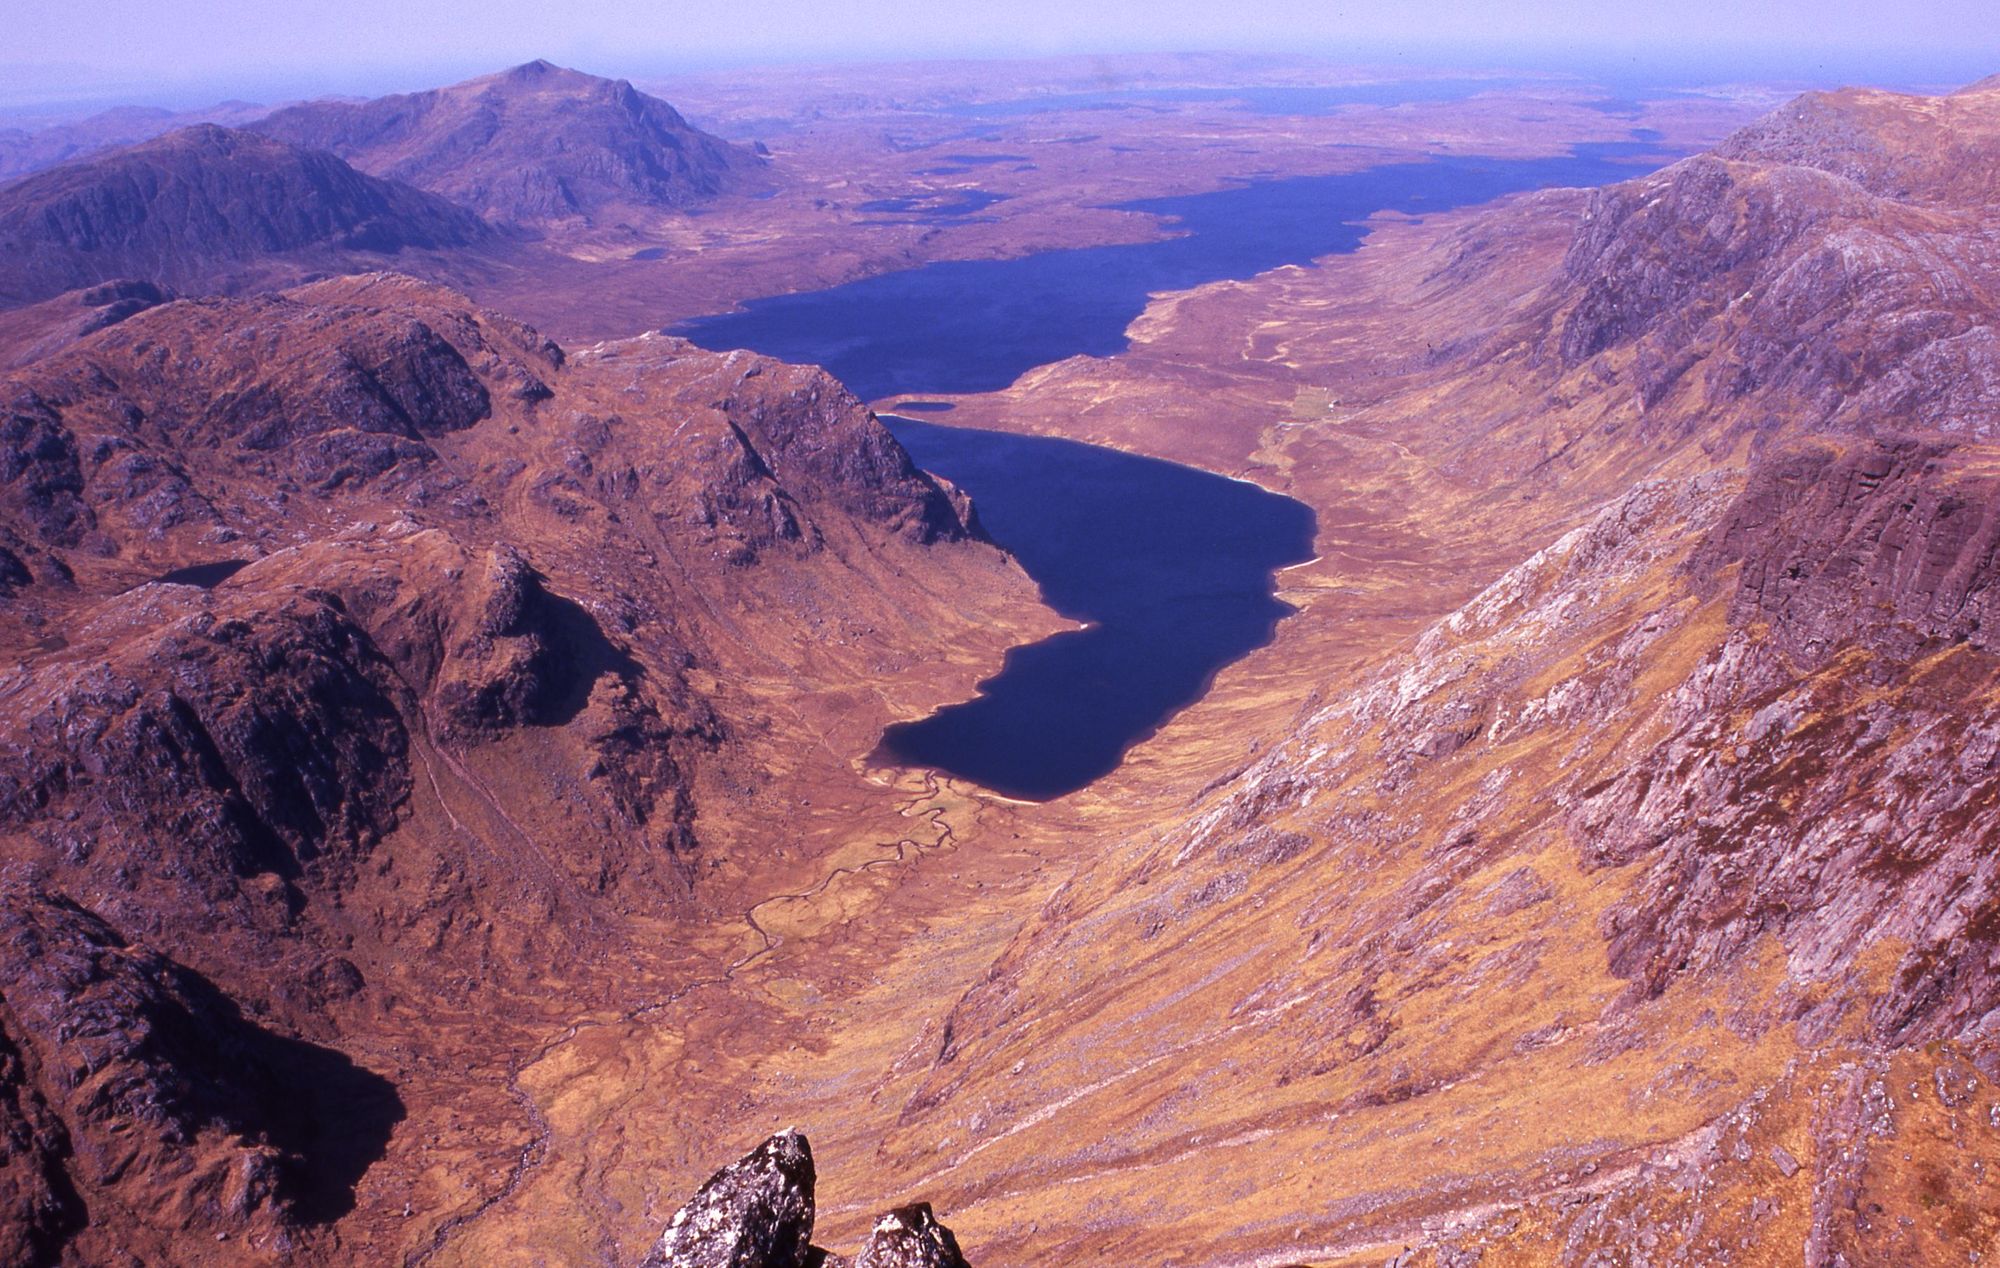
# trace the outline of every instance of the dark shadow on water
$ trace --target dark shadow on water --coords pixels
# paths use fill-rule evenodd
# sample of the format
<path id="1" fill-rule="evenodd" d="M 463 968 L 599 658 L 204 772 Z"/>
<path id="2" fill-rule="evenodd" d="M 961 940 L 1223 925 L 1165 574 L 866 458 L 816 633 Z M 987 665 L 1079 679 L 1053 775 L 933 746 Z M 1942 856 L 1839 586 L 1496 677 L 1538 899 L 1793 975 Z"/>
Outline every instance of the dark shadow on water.
<path id="1" fill-rule="evenodd" d="M 1274 570 L 1310 558 L 1316 527 L 1313 512 L 1301 503 L 1212 473 L 1075 442 L 954 428 L 893 417 L 886 420 L 919 464 L 950 478 L 972 493 L 988 532 L 1014 554 L 1056 611 L 1091 626 L 1010 651 L 1000 673 L 981 684 L 978 698 L 886 732 L 877 754 L 898 763 L 939 768 L 1010 796 L 1040 801 L 1074 791 L 1116 768 L 1126 751 L 1203 694 L 1215 671 L 1270 641 L 1277 623 L 1294 610 L 1273 596 Z"/>

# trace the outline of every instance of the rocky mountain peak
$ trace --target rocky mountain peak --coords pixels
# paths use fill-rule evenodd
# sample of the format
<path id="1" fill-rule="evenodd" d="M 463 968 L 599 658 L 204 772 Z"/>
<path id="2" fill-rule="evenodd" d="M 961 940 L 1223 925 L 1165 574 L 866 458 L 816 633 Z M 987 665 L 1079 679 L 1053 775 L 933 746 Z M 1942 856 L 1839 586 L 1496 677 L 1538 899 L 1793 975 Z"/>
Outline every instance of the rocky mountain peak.
<path id="1" fill-rule="evenodd" d="M 1999 197 L 2000 118 L 1996 118 L 1990 91 L 1976 86 L 1948 97 L 1931 97 L 1876 90 L 1851 89 L 1805 93 L 1730 137 L 1714 151 L 1721 159 L 1811 167 L 1854 182 L 1876 195 L 1933 206 L 1986 206 Z"/>
<path id="2" fill-rule="evenodd" d="M 539 60 L 447 87 L 363 102 L 319 101 L 282 109 L 253 126 L 267 135 L 338 154 L 361 170 L 393 178 L 449 198 L 494 219 L 525 224 L 597 219 L 609 215 L 691 205 L 724 194 L 764 185 L 763 161 L 750 152 L 694 128 L 669 104 L 637 90 L 627 81 L 602 78 Z"/>
<path id="3" fill-rule="evenodd" d="M 929 1203 L 920 1202 L 892 1210 L 878 1219 L 859 1253 L 852 1262 L 851 1268 L 968 1268 L 952 1231 L 936 1219 Z"/>

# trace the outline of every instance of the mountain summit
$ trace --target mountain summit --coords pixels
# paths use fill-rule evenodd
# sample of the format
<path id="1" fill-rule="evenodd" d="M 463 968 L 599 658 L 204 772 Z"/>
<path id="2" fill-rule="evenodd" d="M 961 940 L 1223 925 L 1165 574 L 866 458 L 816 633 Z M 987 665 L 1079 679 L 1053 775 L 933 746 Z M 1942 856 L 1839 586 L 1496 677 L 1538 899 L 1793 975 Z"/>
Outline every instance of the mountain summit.
<path id="1" fill-rule="evenodd" d="M 324 101 L 289 107 L 254 125 L 259 132 L 295 144 L 334 152 L 365 172 L 397 179 L 455 200 L 493 219 L 530 224 L 584 218 L 623 208 L 682 207 L 761 184 L 761 161 L 752 153 L 690 126 L 673 107 L 624 81 L 600 78 L 538 60 L 451 86 L 357 103 Z"/>

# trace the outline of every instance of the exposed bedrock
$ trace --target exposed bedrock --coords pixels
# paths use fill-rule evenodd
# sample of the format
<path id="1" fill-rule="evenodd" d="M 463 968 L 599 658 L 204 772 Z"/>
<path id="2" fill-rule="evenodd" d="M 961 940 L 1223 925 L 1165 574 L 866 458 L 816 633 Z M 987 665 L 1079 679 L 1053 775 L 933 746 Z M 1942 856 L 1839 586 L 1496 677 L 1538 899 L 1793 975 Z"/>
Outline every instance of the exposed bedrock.
<path id="1" fill-rule="evenodd" d="M 677 1214 L 641 1268 L 967 1268 L 952 1232 L 937 1220 L 927 1202 L 892 1209 L 878 1219 L 858 1253 L 850 1259 L 812 1245 L 815 1173 L 807 1137 L 791 1128 L 768 1139 L 742 1159 L 718 1171 Z"/>

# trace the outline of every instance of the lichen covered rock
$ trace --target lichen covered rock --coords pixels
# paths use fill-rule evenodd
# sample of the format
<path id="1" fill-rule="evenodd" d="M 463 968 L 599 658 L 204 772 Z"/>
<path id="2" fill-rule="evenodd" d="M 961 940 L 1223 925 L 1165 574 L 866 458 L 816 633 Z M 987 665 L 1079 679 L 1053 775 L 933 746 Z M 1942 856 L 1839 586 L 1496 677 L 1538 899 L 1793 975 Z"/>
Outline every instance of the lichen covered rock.
<path id="1" fill-rule="evenodd" d="M 809 1143 L 803 1134 L 794 1129 L 776 1134 L 738 1161 L 717 1172 L 676 1215 L 651 1255 L 644 1262 L 644 1268 L 804 1268 L 812 1261 L 810 1241 L 814 1215 L 814 1168 Z"/>
<path id="2" fill-rule="evenodd" d="M 853 1268 L 968 1268 L 951 1230 L 936 1220 L 930 1204 L 920 1202 L 892 1210 L 879 1219 L 853 1262 Z"/>

